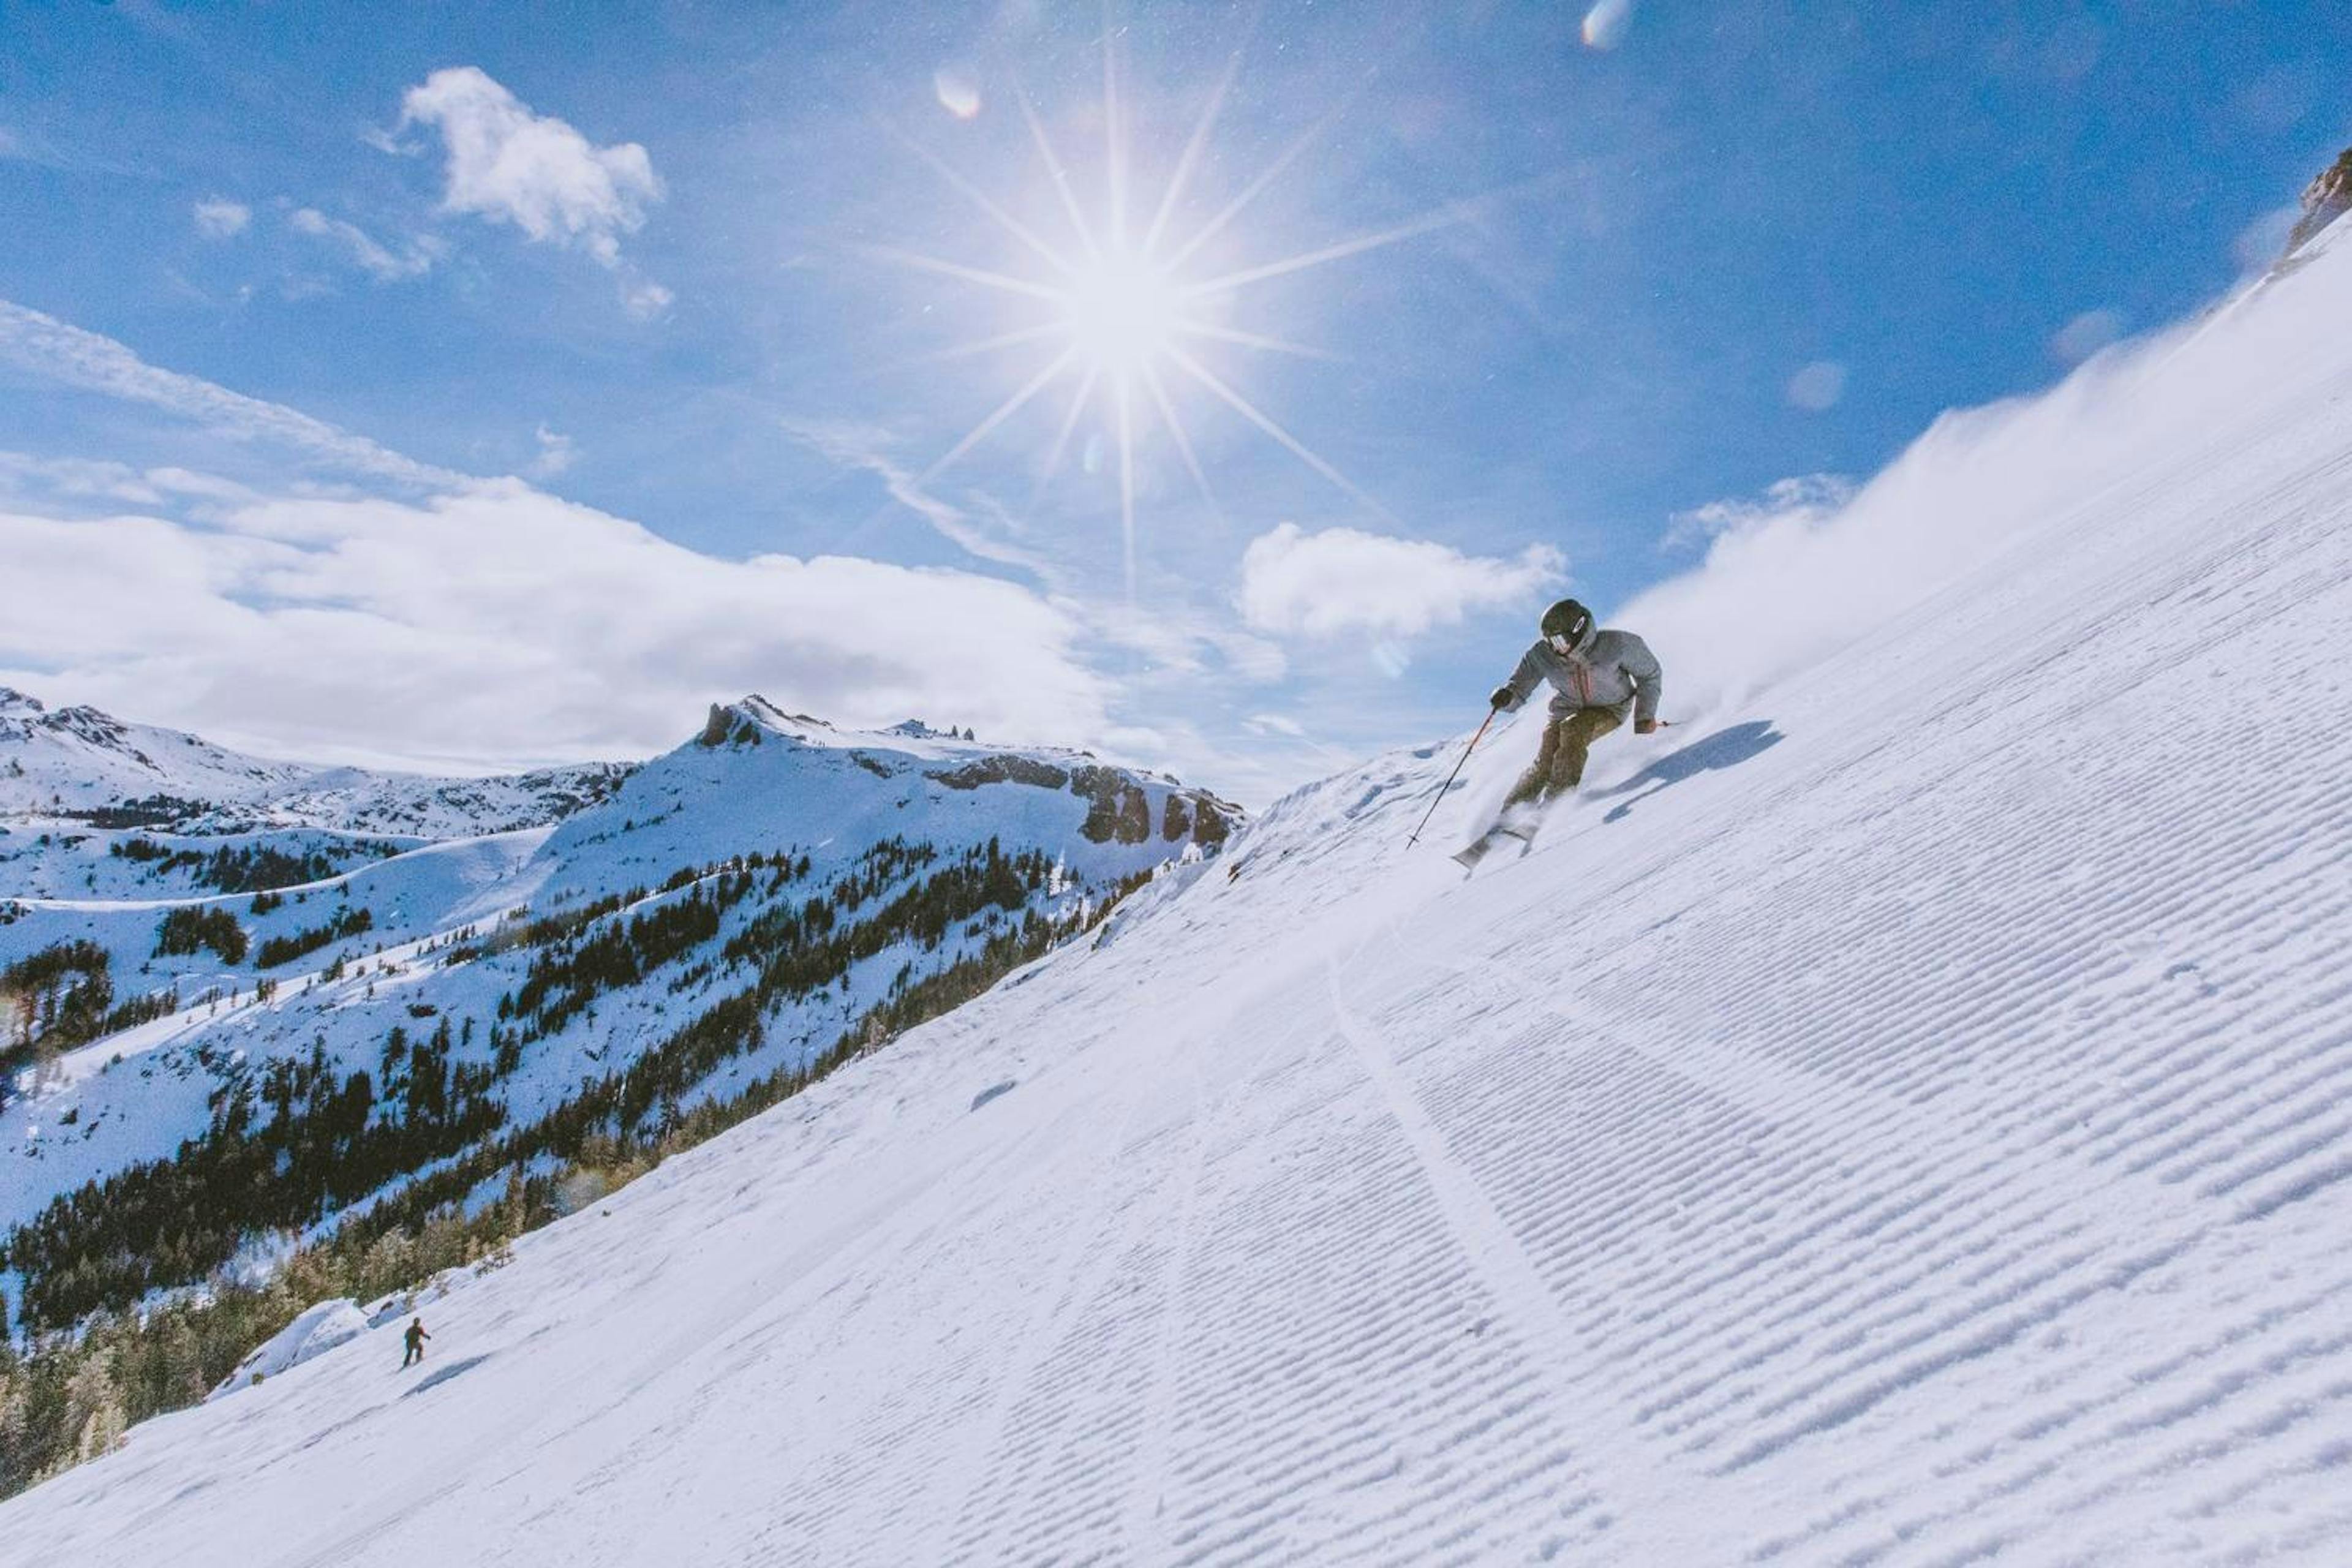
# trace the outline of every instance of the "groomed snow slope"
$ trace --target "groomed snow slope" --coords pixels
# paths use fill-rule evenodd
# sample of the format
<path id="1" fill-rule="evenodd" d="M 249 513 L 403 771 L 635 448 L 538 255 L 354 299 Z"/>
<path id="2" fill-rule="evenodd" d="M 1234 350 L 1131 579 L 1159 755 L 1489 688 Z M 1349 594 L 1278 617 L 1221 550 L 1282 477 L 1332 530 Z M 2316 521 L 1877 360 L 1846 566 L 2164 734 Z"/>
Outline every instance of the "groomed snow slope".
<path id="1" fill-rule="evenodd" d="M 379 1330 L 242 1397 L 140 1427 L 126 1451 L 0 1507 L 0 1557 L 63 1564 L 1207 1563 L 2345 1563 L 2352 1552 L 2352 731 L 2341 664 L 2352 611 L 2352 257 L 2330 255 L 2182 347 L 2158 379 L 2185 395 L 2252 365 L 2198 441 L 2148 443 L 1964 575 L 1826 658 L 1649 742 L 1621 735 L 1535 856 L 1458 886 L 1441 857 L 1528 737 L 1515 731 L 1409 857 L 1401 843 L 1448 755 L 1394 756 L 1291 799 L 1238 844 L 1238 865 L 1129 908 L 1100 947 L 1066 953 L 521 1247 L 516 1264 L 425 1310 L 432 1359 L 403 1374 L 396 1329 Z"/>

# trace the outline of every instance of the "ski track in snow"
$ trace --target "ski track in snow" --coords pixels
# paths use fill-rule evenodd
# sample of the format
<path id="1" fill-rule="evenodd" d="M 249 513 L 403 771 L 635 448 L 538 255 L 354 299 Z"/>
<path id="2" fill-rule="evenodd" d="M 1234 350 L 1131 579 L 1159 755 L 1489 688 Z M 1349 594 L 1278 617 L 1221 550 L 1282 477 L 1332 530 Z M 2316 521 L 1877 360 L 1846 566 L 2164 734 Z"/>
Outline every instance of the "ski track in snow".
<path id="1" fill-rule="evenodd" d="M 1613 740 L 1532 855 L 1461 884 L 1428 866 L 1467 825 L 1465 789 L 1412 858 L 1398 849 L 1452 753 L 1384 759 L 1275 810 L 1212 875 L 520 1247 L 518 1260 L 428 1310 L 442 1383 L 396 1373 L 396 1325 L 230 1400 L 142 1426 L 125 1451 L 0 1507 L 6 1560 L 81 1564 L 1165 1563 L 2340 1563 L 2352 1559 L 2352 714 L 2339 667 L 2352 612 L 2352 472 L 2338 410 L 2352 395 L 2352 348 L 2331 348 L 2194 444 L 2141 454 L 2128 476 L 1794 681 L 1641 748 Z M 1625 800 L 1617 784 L 1713 725 L 1769 721 L 1784 742 Z M 2331 256 L 2230 319 L 2239 332 L 2352 267 Z"/>
<path id="2" fill-rule="evenodd" d="M 519 862 L 552 835 L 553 827 L 538 826 L 436 841 L 367 862 L 326 878 L 268 889 L 280 899 L 337 889 L 383 878 L 387 868 L 409 868 L 418 862 L 454 857 L 473 859 L 497 855 L 510 862 Z M 224 907 L 242 908 L 250 904 L 255 892 L 249 890 L 118 899 L 72 899 L 13 894 L 13 900 L 29 909 L 92 913 L 147 912 L 188 908 Z M 458 925 L 497 912 L 496 907 L 486 904 L 454 917 Z M 501 886 L 496 890 L 510 898 L 516 896 L 512 886 Z"/>

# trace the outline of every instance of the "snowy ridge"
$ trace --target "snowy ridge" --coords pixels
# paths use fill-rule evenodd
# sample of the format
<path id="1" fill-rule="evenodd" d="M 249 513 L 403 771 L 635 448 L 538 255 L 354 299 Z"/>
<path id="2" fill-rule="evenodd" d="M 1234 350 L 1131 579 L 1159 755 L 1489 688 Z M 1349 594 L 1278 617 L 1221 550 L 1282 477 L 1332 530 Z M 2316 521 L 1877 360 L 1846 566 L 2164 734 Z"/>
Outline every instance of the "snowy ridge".
<path id="1" fill-rule="evenodd" d="M 93 708 L 79 706 L 52 710 L 28 694 L 0 686 L 0 812 L 27 813 L 54 807 L 85 810 L 160 794 L 195 799 L 252 800 L 300 784 L 309 771 L 297 764 L 268 762 L 240 755 L 182 732 L 123 722 Z"/>
<path id="2" fill-rule="evenodd" d="M 396 1332 L 380 1329 L 231 1402 L 148 1424 L 124 1451 L 0 1507 L 0 1533 L 79 1563 L 2344 1563 L 2352 1535 L 2352 708 L 2339 664 L 2352 610 L 2352 261 L 2339 248 L 2179 347 L 2138 395 L 2242 390 L 2200 443 L 2148 440 L 1932 593 L 1820 658 L 1645 742 L 1615 736 L 1533 854 L 1461 885 L 1442 859 L 1531 742 L 1524 725 L 1493 748 L 1412 857 L 1401 845 L 1453 756 L 1444 747 L 1381 758 L 1277 805 L 1215 865 L 1098 944 L 1072 949 L 519 1247 L 517 1261 L 438 1306 L 431 1380 L 399 1373 Z M 2026 475 L 1984 479 L 2012 503 Z"/>
<path id="3" fill-rule="evenodd" d="M 151 825 L 193 834 L 221 834 L 275 827 L 312 827 L 338 832 L 442 838 L 547 824 L 606 796 L 630 771 L 626 764 L 592 764 L 499 777 L 448 778 L 324 767 L 249 757 L 184 732 L 123 721 L 87 705 L 51 710 L 26 693 L 0 686 L 0 821 L 94 820 L 112 826 Z"/>

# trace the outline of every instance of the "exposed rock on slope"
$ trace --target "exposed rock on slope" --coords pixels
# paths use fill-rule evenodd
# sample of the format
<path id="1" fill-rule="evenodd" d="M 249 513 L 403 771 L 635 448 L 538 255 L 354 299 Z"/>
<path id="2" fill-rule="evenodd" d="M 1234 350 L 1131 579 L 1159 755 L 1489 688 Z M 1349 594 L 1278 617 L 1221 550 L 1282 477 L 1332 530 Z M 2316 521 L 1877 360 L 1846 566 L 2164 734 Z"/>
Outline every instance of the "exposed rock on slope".
<path id="1" fill-rule="evenodd" d="M 2348 210 L 2352 210 L 2352 148 L 2348 148 L 2305 187 L 2301 198 L 2302 215 L 2290 233 L 2284 256 L 2290 257 Z"/>

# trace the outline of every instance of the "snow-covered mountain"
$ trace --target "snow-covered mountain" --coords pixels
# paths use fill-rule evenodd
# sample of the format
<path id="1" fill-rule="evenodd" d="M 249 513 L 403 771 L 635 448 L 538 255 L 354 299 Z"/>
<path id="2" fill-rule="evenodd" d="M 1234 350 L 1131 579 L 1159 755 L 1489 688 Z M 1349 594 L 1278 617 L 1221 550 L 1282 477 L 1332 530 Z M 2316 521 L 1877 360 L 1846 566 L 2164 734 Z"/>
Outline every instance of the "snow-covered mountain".
<path id="1" fill-rule="evenodd" d="M 1143 889 L 1110 927 L 520 1245 L 514 1262 L 425 1306 L 431 1352 L 407 1373 L 390 1322 L 229 1399 L 138 1427 L 123 1450 L 0 1506 L 0 1539 L 73 1563 L 2341 1563 L 2352 1557 L 2352 705 L 2338 665 L 2352 603 L 2352 250 L 2326 236 L 2242 306 L 2019 412 L 2033 442 L 1980 441 L 1988 467 L 1941 458 L 1939 499 L 1984 530 L 1859 631 L 1843 603 L 1814 656 L 1733 680 L 1748 648 L 1666 645 L 1671 731 L 1612 738 L 1534 854 L 1462 884 L 1444 859 L 1532 743 L 1522 727 L 1489 751 L 1417 850 L 1403 847 L 1451 748 L 1385 756 L 1281 802 L 1208 869 Z M 682 822 L 700 791 L 821 748 L 747 706 L 757 745 L 730 720 L 555 836 L 614 857 Z M 952 754 L 861 764 L 854 745 L 826 787 L 877 778 L 869 812 L 961 813 Z M 1718 553 L 1718 582 L 1752 571 L 1781 618 L 1805 614 L 1788 576 L 1755 567 L 1760 539 Z"/>
<path id="2" fill-rule="evenodd" d="M 214 836 L 117 825 L 96 805 L 64 832 L 55 815 L 15 825 L 43 850 L 142 884 L 63 899 L 0 882 L 11 915 L 0 925 L 0 1232 L 42 1219 L 9 1245 L 0 1287 L 41 1325 L 201 1278 L 257 1232 L 305 1229 L 431 1169 L 459 1202 L 472 1186 L 451 1173 L 542 1170 L 577 1146 L 588 1123 L 619 1137 L 647 1136 L 700 1105 L 723 1103 L 878 1037 L 1076 934 L 1153 874 L 1202 866 L 1239 822 L 1238 810 L 1203 792 L 1060 750 L 1008 751 L 908 725 L 885 733 L 844 731 L 752 699 L 715 710 L 698 737 L 629 773 L 605 798 L 539 826 L 423 842 L 339 841 L 291 827 Z M 193 1209 L 206 1240 L 172 1264 L 145 1258 L 140 1227 Z M 68 1266 L 91 1246 L 115 1259 L 102 1282 Z M 278 1167 L 258 1193 L 244 1163 L 258 1142 Z"/>
<path id="3" fill-rule="evenodd" d="M 0 686 L 0 811 L 17 814 L 37 810 L 86 811 L 158 795 L 169 800 L 247 802 L 295 788 L 311 771 L 294 763 L 267 762 L 235 753 L 184 732 L 123 722 L 89 706 L 50 710 L 28 694 Z"/>
<path id="4" fill-rule="evenodd" d="M 265 760 L 241 754 L 183 731 L 121 721 L 87 705 L 51 710 L 24 692 L 0 686 L 0 825 L 53 818 L 111 826 L 150 826 L 207 835 L 300 826 L 341 833 L 439 838 L 543 825 L 606 797 L 630 772 L 625 764 L 604 763 L 479 778 L 436 777 Z"/>

